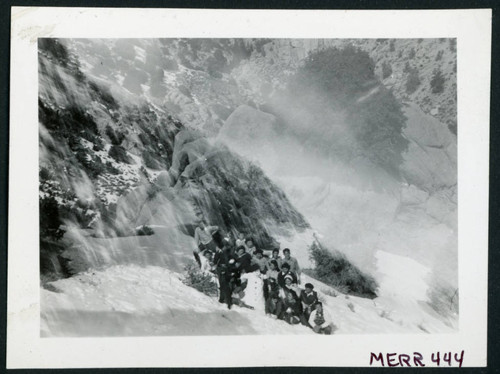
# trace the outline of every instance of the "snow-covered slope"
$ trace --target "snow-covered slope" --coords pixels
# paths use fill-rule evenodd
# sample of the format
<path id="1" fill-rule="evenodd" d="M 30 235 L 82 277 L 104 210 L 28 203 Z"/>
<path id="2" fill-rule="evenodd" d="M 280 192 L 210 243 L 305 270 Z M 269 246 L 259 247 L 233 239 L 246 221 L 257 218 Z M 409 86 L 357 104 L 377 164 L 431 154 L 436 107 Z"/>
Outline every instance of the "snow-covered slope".
<path id="1" fill-rule="evenodd" d="M 265 315 L 261 312 L 235 306 L 230 311 L 214 297 L 207 296 L 182 283 L 182 275 L 165 267 L 130 265 L 116 265 L 105 269 L 88 271 L 71 278 L 50 283 L 50 289 L 41 289 L 42 312 L 41 319 L 41 333 L 42 337 L 67 336 L 125 336 L 194 335 L 313 334 L 312 330 L 301 325 L 293 326 Z M 304 276 L 302 282 L 313 282 L 321 300 L 332 317 L 336 334 L 423 332 L 451 332 L 456 327 L 453 320 L 444 320 L 421 300 L 413 298 L 417 292 L 409 292 L 401 286 L 401 294 L 384 294 L 375 300 L 347 296 L 314 279 Z M 392 261 L 391 268 L 404 263 L 403 257 L 384 255 L 389 258 L 380 261 Z M 407 280 L 411 287 L 415 286 L 414 280 Z M 387 275 L 390 283 L 394 280 Z"/>

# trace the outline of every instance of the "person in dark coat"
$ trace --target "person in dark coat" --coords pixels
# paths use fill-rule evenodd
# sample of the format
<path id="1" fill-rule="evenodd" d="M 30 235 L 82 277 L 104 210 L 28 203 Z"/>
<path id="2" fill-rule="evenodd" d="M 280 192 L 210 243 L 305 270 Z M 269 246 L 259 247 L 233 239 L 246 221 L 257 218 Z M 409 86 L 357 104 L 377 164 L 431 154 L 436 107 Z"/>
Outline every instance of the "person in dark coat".
<path id="1" fill-rule="evenodd" d="M 284 318 L 287 322 L 291 324 L 295 324 L 300 323 L 307 327 L 311 327 L 308 322 L 304 315 L 303 310 L 302 304 L 301 300 L 299 296 L 300 290 L 296 284 L 292 283 L 293 279 L 292 274 L 285 275 L 285 287 L 282 288 L 282 297 L 284 301 L 285 307 L 285 311 Z"/>
<path id="2" fill-rule="evenodd" d="M 237 256 L 235 260 L 240 271 L 248 272 L 252 272 L 260 268 L 258 265 L 252 263 L 252 257 L 249 253 L 245 252 L 245 247 L 241 246 L 239 247 L 238 247 L 236 252 Z"/>
<path id="3" fill-rule="evenodd" d="M 319 301 L 318 298 L 317 292 L 313 290 L 314 286 L 310 283 L 306 283 L 305 285 L 305 289 L 301 291 L 300 296 L 303 308 L 305 318 L 308 320 L 311 313 L 314 309 L 315 304 Z"/>
<path id="4" fill-rule="evenodd" d="M 299 297 L 295 291 L 292 287 L 292 275 L 288 274 L 285 278 L 286 283 L 281 292 L 284 305 L 284 311 L 283 318 L 287 323 L 292 324 L 297 324 L 302 322 L 302 307 L 301 302 Z"/>
<path id="5" fill-rule="evenodd" d="M 229 252 L 229 247 L 227 247 L 223 250 L 217 247 L 213 258 L 213 262 L 216 269 L 216 273 L 218 278 L 219 284 L 219 303 L 226 303 L 229 309 L 231 309 L 232 303 L 232 298 L 233 286 L 231 282 L 231 278 L 232 276 L 230 266 L 230 262 L 231 258 Z"/>
<path id="6" fill-rule="evenodd" d="M 278 274 L 277 280 L 280 287 L 285 287 L 285 277 L 288 275 L 292 277 L 292 283 L 297 284 L 297 278 L 295 274 L 291 272 L 290 271 L 290 265 L 286 262 L 282 264 L 281 270 Z"/>

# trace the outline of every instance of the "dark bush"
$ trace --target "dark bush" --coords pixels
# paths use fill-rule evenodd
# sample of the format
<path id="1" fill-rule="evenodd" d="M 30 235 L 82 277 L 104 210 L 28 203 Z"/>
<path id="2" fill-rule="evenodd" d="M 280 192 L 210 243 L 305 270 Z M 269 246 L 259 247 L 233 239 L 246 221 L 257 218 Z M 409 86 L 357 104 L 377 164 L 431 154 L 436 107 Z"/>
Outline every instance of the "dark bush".
<path id="1" fill-rule="evenodd" d="M 395 42 L 394 40 L 390 40 L 389 48 L 390 52 L 394 52 L 395 50 Z"/>
<path id="2" fill-rule="evenodd" d="M 59 204 L 54 197 L 47 197 L 39 200 L 39 214 L 40 234 L 40 238 L 47 238 L 53 240 L 60 240 L 63 236 L 66 231 L 60 228 L 62 222 L 60 218 Z"/>
<path id="3" fill-rule="evenodd" d="M 442 93 L 444 90 L 445 79 L 440 69 L 434 69 L 433 74 L 433 75 L 430 81 L 431 91 L 434 94 Z"/>
<path id="4" fill-rule="evenodd" d="M 47 53 L 53 58 L 62 66 L 67 66 L 68 62 L 69 55 L 67 50 L 65 46 L 61 44 L 57 38 L 38 38 L 38 49 Z"/>
<path id="5" fill-rule="evenodd" d="M 125 139 L 125 135 L 121 132 L 117 130 L 114 130 L 110 125 L 106 125 L 105 131 L 106 135 L 110 138 L 111 143 L 114 145 L 120 145 L 123 141 Z"/>
<path id="6" fill-rule="evenodd" d="M 108 152 L 109 156 L 113 158 L 116 162 L 120 162 L 129 164 L 131 162 L 129 156 L 128 156 L 126 151 L 122 146 L 118 145 L 112 145 Z"/>
<path id="7" fill-rule="evenodd" d="M 443 55 L 443 50 L 439 50 L 441 51 L 438 51 L 437 55 L 436 53 L 435 61 L 438 61 L 442 59 Z"/>
<path id="8" fill-rule="evenodd" d="M 93 143 L 93 151 L 97 152 L 105 150 L 104 149 L 104 145 L 102 139 L 98 137 L 96 137 L 94 142 Z"/>
<path id="9" fill-rule="evenodd" d="M 406 92 L 407 94 L 411 94 L 415 92 L 421 83 L 418 71 L 416 68 L 410 68 L 405 86 Z"/>
<path id="10" fill-rule="evenodd" d="M 374 72 L 375 65 L 368 53 L 351 45 L 341 48 L 329 48 L 311 53 L 306 59 L 304 65 L 298 69 L 295 79 L 292 80 L 290 90 L 292 92 L 301 92 L 303 87 L 318 87 L 328 95 L 332 95 L 338 102 L 344 102 L 350 99 L 356 94 L 366 89 L 368 83 L 373 82 L 375 77 Z"/>
<path id="11" fill-rule="evenodd" d="M 383 79 L 390 77 L 393 71 L 391 66 L 388 62 L 384 62 L 382 65 L 382 75 Z"/>
<path id="12" fill-rule="evenodd" d="M 150 226 L 144 225 L 136 229 L 136 235 L 141 236 L 149 236 L 154 234 L 154 231 Z"/>
<path id="13" fill-rule="evenodd" d="M 119 105 L 116 101 L 108 88 L 97 83 L 98 82 L 90 81 L 88 82 L 91 94 L 93 96 L 103 103 L 108 109 L 119 109 Z"/>
<path id="14" fill-rule="evenodd" d="M 402 154 L 407 150 L 408 142 L 402 134 L 402 132 L 406 119 L 399 102 L 394 96 L 392 92 L 381 85 L 378 91 L 365 100 L 353 106 L 348 118 L 353 127 L 357 139 L 364 152 L 364 156 L 369 158 L 373 162 L 380 166 L 396 178 L 399 176 L 399 167 L 403 161 Z"/>
<path id="15" fill-rule="evenodd" d="M 183 280 L 183 283 L 209 296 L 217 296 L 218 292 L 218 288 L 213 276 L 206 274 L 202 273 L 196 263 L 192 260 L 185 268 L 185 276 Z"/>
<path id="16" fill-rule="evenodd" d="M 87 113 L 80 107 L 76 105 L 73 105 L 63 110 L 55 110 L 46 104 L 39 98 L 38 105 L 39 103 L 38 112 L 39 120 L 51 133 L 55 138 L 64 139 L 77 135 L 91 142 L 95 142 L 96 136 L 99 136 L 99 132 L 97 124 L 91 115 Z"/>
<path id="17" fill-rule="evenodd" d="M 456 39 L 454 38 L 450 39 L 449 40 L 449 45 L 450 51 L 455 52 L 456 52 Z"/>
<path id="18" fill-rule="evenodd" d="M 163 61 L 163 67 L 168 71 L 177 71 L 178 69 L 178 65 L 175 59 L 165 58 Z"/>
<path id="19" fill-rule="evenodd" d="M 411 48 L 409 52 L 408 57 L 410 59 L 414 59 L 416 54 L 416 52 L 414 48 Z"/>
<path id="20" fill-rule="evenodd" d="M 337 251 L 330 251 L 322 246 L 319 242 L 315 241 L 309 249 L 311 260 L 315 263 L 314 276 L 319 280 L 342 291 L 349 294 L 372 299 L 377 297 L 376 291 L 378 286 L 374 278 L 361 272 L 357 267 L 350 263 L 344 255 Z"/>
<path id="21" fill-rule="evenodd" d="M 145 149 L 142 153 L 142 157 L 144 162 L 144 165 L 148 168 L 156 170 L 161 169 L 161 165 L 156 158 L 150 151 L 146 150 Z"/>

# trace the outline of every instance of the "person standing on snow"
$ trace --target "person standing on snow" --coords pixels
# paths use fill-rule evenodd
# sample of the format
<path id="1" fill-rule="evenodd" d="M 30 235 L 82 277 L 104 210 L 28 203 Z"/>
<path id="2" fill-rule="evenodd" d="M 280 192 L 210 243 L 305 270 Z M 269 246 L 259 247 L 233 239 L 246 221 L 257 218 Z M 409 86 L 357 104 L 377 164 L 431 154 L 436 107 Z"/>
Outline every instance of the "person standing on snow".
<path id="1" fill-rule="evenodd" d="M 265 307 L 265 311 L 266 315 L 268 315 L 276 319 L 283 319 L 284 307 L 284 306 L 283 302 L 279 296 L 278 292 L 272 292 L 266 302 Z"/>
<path id="2" fill-rule="evenodd" d="M 218 230 L 218 226 L 207 226 L 204 221 L 200 221 L 197 228 L 195 229 L 195 233 L 194 237 L 197 248 L 193 252 L 196 261 L 201 269 L 201 261 L 199 256 L 200 252 L 202 253 L 208 250 L 208 251 L 215 252 L 216 246 L 212 236 L 214 232 Z"/>
<path id="3" fill-rule="evenodd" d="M 310 315 L 309 319 L 309 323 L 315 332 L 319 334 L 324 334 L 328 335 L 332 334 L 333 329 L 332 326 L 332 321 L 330 316 L 328 312 L 324 310 L 321 302 L 317 302 L 315 308 Z"/>
<path id="4" fill-rule="evenodd" d="M 285 248 L 283 251 L 284 257 L 282 261 L 288 263 L 290 266 L 290 271 L 294 273 L 296 273 L 295 274 L 297 278 L 297 283 L 300 284 L 301 270 L 298 263 L 297 259 L 293 257 L 291 257 L 289 248 Z"/>
<path id="5" fill-rule="evenodd" d="M 268 265 L 269 269 L 271 267 L 269 266 L 272 261 L 275 261 L 276 263 L 276 270 L 278 270 L 279 271 L 282 265 L 282 259 L 279 255 L 279 250 L 280 249 L 276 248 L 272 250 L 272 254 L 271 257 L 268 261 Z"/>
<path id="6" fill-rule="evenodd" d="M 232 306 L 232 296 L 233 288 L 232 288 L 230 263 L 231 257 L 229 252 L 229 248 L 227 245 L 223 250 L 217 247 L 213 260 L 214 264 L 216 268 L 216 273 L 218 278 L 219 284 L 219 303 L 226 303 L 230 310 Z"/>
<path id="7" fill-rule="evenodd" d="M 264 274 L 267 272 L 267 259 L 263 257 L 263 253 L 261 249 L 257 249 L 254 251 L 254 255 L 252 259 L 252 262 L 259 267 L 261 273 Z"/>

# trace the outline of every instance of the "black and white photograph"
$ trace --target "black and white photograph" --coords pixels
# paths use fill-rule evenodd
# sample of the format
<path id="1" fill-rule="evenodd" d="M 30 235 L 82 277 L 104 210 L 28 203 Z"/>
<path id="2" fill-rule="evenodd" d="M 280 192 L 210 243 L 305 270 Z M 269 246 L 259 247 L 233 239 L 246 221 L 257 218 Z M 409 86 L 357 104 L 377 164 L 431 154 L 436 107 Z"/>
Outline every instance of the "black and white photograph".
<path id="1" fill-rule="evenodd" d="M 38 38 L 40 158 L 39 169 L 40 207 L 41 336 L 211 335 L 250 334 L 442 333 L 456 331 L 459 302 L 457 270 L 457 236 L 456 39 L 75 39 Z"/>
<path id="2" fill-rule="evenodd" d="M 424 349 L 450 349 L 450 366 L 467 366 L 464 321 L 471 318 L 470 306 L 485 307 L 482 290 L 472 298 L 469 290 L 484 289 L 487 238 L 482 230 L 487 185 L 479 185 L 487 163 L 473 137 L 460 137 L 476 125 L 480 138 L 489 124 L 479 115 L 475 124 L 463 119 L 463 68 L 469 60 L 462 55 L 460 35 L 440 33 L 332 34 L 269 33 L 184 33 L 118 34 L 102 32 L 53 32 L 57 26 L 48 24 L 16 33 L 32 50 L 31 91 L 24 101 L 32 101 L 28 123 L 12 131 L 14 140 L 25 129 L 31 154 L 30 205 L 22 213 L 32 227 L 27 253 L 33 254 L 29 280 L 22 280 L 12 264 L 23 264 L 20 253 L 9 264 L 10 283 L 30 290 L 18 300 L 32 300 L 28 309 L 14 309 L 34 320 L 28 334 L 41 350 L 52 351 L 56 344 L 106 344 L 108 337 L 127 345 L 137 339 L 166 338 L 173 350 L 197 339 L 212 338 L 208 351 L 215 351 L 219 341 L 229 346 L 260 342 L 267 351 L 286 339 L 298 346 L 321 347 L 315 355 L 341 345 L 348 351 L 360 338 L 371 345 L 359 366 L 391 364 L 391 358 L 371 344 L 387 337 L 392 342 L 407 340 L 398 352 L 399 366 L 440 366 Z M 279 358 L 259 361 L 226 357 L 229 366 L 298 365 L 302 362 L 277 350 Z M 220 364 L 222 359 L 200 352 L 200 365 Z M 30 360 L 52 368 L 69 366 L 33 356 Z M 481 341 L 487 320 L 479 318 L 474 342 Z M 9 331 L 28 330 L 15 315 Z M 463 264 L 471 258 L 478 275 L 475 280 Z M 174 14 L 164 13 L 173 24 L 183 18 L 183 11 Z M 349 356 L 330 359 L 340 365 L 350 366 Z M 13 178 L 19 182 L 27 178 L 18 167 Z M 304 360 L 304 365 L 325 365 L 325 361 Z M 68 20 L 86 16 L 82 13 L 68 12 Z M 158 366 L 157 361 L 141 361 L 140 366 Z M 16 248 L 23 242 L 22 235 L 12 239 Z M 472 148 L 465 163 L 459 153 Z M 18 9 L 20 20 L 31 9 Z M 118 27 L 125 30 L 129 12 Z M 447 346 L 437 344 L 446 338 L 454 342 Z M 166 363 L 187 362 L 177 356 Z M 117 366 L 131 366 L 127 358 Z M 219 20 L 215 10 L 206 14 Z M 411 338 L 420 343 L 412 350 Z"/>

